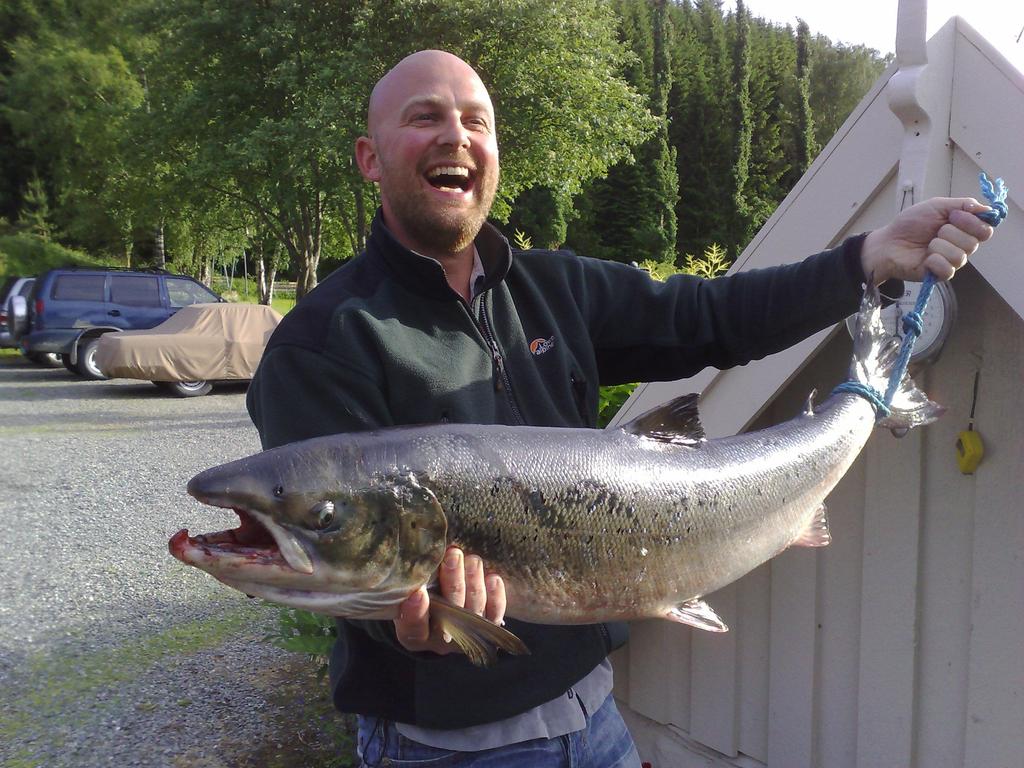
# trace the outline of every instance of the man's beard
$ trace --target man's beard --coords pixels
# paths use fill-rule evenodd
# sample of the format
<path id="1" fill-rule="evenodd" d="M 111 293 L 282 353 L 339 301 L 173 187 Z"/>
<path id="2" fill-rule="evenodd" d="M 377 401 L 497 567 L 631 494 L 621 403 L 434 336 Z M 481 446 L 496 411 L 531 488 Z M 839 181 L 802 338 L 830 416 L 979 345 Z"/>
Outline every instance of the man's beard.
<path id="1" fill-rule="evenodd" d="M 457 254 L 469 247 L 485 223 L 495 196 L 497 184 L 497 172 L 489 174 L 476 176 L 473 189 L 474 203 L 470 208 L 457 204 L 443 206 L 423 195 L 418 187 L 414 187 L 414 192 L 408 193 L 409 187 L 400 183 L 389 184 L 389 202 L 392 214 L 398 219 L 402 227 L 421 249 L 428 253 L 445 254 Z"/>
<path id="2" fill-rule="evenodd" d="M 420 205 L 412 205 L 405 209 L 404 205 L 409 199 L 403 199 L 401 207 L 393 203 L 392 208 L 395 215 L 400 216 L 406 231 L 421 245 L 439 253 L 448 254 L 460 253 L 472 243 L 486 220 L 490 206 L 476 205 L 470 209 L 450 207 L 438 209 Z"/>

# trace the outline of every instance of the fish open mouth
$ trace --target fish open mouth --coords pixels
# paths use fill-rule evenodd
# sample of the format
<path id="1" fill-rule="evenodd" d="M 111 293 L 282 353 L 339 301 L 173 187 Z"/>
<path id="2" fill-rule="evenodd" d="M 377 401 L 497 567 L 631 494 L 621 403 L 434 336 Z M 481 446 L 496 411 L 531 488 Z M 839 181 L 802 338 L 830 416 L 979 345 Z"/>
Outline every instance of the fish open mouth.
<path id="1" fill-rule="evenodd" d="M 230 507 L 239 515 L 240 523 L 237 528 L 192 536 L 184 528 L 169 539 L 169 552 L 184 563 L 201 569 L 223 583 L 249 596 L 328 615 L 375 618 L 391 618 L 395 612 L 394 607 L 409 594 L 409 588 L 364 592 L 335 591 L 316 574 L 308 555 L 286 530 L 272 522 L 268 525 L 259 520 L 261 513 Z"/>
<path id="2" fill-rule="evenodd" d="M 271 565 L 292 570 L 273 535 L 258 519 L 244 510 L 234 509 L 241 521 L 237 528 L 190 537 L 187 529 L 180 530 L 169 540 L 169 551 L 178 559 L 189 564 L 197 564 L 197 560 L 210 561 L 223 558 L 240 559 L 252 564 Z"/>

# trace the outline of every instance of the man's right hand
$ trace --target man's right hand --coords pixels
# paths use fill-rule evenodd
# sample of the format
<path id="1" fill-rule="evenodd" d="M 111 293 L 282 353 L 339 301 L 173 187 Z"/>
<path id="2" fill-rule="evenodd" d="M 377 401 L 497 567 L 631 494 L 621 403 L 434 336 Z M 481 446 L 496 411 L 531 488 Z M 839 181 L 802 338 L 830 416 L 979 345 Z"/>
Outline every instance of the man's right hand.
<path id="1" fill-rule="evenodd" d="M 460 549 L 450 546 L 439 569 L 439 587 L 441 595 L 454 604 L 486 618 L 496 624 L 502 624 L 506 606 L 506 598 L 503 580 L 496 574 L 485 574 L 482 561 L 478 556 L 472 555 L 465 557 Z M 424 586 L 400 604 L 399 615 L 394 621 L 397 640 L 406 649 L 413 652 L 428 651 L 442 655 L 460 651 L 430 620 L 429 594 Z"/>
<path id="2" fill-rule="evenodd" d="M 992 208 L 972 198 L 931 198 L 900 212 L 889 224 L 868 234 L 863 243 L 861 255 L 862 266 L 865 276 L 873 276 L 876 285 L 892 278 L 921 282 L 929 272 L 939 280 L 947 280 L 964 265 L 980 244 L 992 236 L 994 229 L 976 215 Z"/>

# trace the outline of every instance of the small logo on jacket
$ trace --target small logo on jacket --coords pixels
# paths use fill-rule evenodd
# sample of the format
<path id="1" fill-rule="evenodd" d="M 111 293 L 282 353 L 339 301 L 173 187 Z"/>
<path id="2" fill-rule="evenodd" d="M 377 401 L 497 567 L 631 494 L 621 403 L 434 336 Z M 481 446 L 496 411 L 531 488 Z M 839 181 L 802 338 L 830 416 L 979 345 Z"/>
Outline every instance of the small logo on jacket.
<path id="1" fill-rule="evenodd" d="M 542 355 L 551 349 L 555 343 L 555 337 L 553 336 L 547 339 L 542 338 L 538 338 L 532 341 L 529 346 L 531 353 L 536 356 Z"/>

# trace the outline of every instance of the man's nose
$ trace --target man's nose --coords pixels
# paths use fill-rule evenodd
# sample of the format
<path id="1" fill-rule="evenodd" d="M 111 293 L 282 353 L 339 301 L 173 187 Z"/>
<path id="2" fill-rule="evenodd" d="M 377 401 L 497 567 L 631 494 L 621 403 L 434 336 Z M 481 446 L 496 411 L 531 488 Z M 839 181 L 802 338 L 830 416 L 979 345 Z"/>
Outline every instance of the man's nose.
<path id="1" fill-rule="evenodd" d="M 470 133 L 462 122 L 460 116 L 454 114 L 447 117 L 444 122 L 439 137 L 439 142 L 443 144 L 458 147 L 468 147 L 470 143 Z"/>

